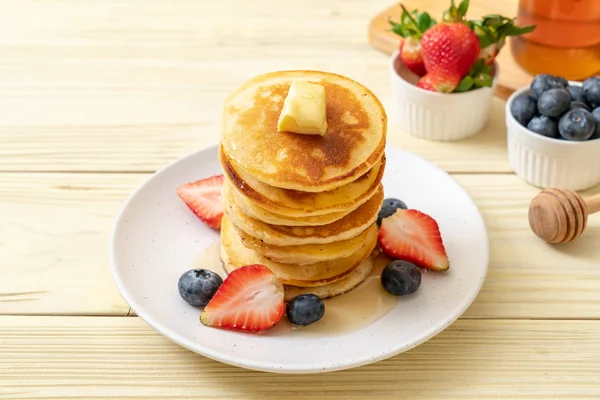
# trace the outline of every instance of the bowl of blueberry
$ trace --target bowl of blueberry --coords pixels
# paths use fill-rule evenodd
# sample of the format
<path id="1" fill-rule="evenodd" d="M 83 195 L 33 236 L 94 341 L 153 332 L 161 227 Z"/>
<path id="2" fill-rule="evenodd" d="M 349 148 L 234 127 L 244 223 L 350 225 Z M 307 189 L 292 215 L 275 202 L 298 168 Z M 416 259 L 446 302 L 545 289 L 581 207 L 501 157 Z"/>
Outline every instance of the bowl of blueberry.
<path id="1" fill-rule="evenodd" d="M 553 187 L 561 187 L 573 190 L 583 190 L 600 183 L 600 76 L 589 78 L 582 82 L 568 81 L 562 77 L 545 74 L 536 75 L 531 84 L 516 91 L 510 96 L 506 104 L 506 120 L 509 163 L 516 174 L 529 183 L 540 188 Z"/>

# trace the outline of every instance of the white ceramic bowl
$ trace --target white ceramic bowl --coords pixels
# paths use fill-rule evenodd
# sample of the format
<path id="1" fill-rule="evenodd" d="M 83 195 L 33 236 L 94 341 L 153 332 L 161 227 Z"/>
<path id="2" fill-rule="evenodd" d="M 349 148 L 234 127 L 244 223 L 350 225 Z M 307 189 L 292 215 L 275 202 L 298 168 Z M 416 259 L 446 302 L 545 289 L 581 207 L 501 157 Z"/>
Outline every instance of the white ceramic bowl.
<path id="1" fill-rule="evenodd" d="M 422 89 L 416 86 L 419 77 L 406 68 L 400 59 L 397 50 L 390 58 L 389 68 L 390 78 L 395 105 L 397 122 L 403 130 L 414 136 L 435 141 L 452 141 L 464 139 L 475 135 L 484 128 L 490 117 L 494 93 L 497 83 L 498 71 L 499 73 L 497 62 L 495 66 L 495 74 L 492 88 L 482 88 L 462 93 L 438 93 Z"/>
<path id="2" fill-rule="evenodd" d="M 527 182 L 537 187 L 543 188 L 554 187 L 565 188 L 577 191 L 587 189 L 600 183 L 600 139 L 580 142 L 549 138 L 535 133 L 520 124 L 512 115 L 510 111 L 511 105 L 516 97 L 529 90 L 529 86 L 516 90 L 509 98 L 506 104 L 505 116 L 507 131 L 508 156 L 511 167 L 517 175 Z M 569 82 L 574 85 L 582 85 L 578 82 Z"/>

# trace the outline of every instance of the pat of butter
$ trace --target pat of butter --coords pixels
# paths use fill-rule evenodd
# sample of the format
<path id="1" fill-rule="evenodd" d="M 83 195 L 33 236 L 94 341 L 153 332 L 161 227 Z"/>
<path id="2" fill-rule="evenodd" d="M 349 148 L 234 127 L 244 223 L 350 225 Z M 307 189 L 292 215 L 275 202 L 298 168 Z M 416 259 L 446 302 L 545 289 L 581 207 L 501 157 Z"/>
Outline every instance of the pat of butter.
<path id="1" fill-rule="evenodd" d="M 284 102 L 283 108 L 278 121 L 278 131 L 292 132 L 300 134 L 324 135 L 327 129 L 325 88 L 323 86 L 304 81 L 294 81 L 290 87 L 288 94 Z"/>

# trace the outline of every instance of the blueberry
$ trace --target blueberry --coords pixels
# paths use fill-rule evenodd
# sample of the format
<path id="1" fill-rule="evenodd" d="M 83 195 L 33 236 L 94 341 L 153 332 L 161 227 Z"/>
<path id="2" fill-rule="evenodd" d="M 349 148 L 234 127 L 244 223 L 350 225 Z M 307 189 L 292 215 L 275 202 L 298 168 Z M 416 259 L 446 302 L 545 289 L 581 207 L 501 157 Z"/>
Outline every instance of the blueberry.
<path id="1" fill-rule="evenodd" d="M 564 88 L 565 86 L 565 88 L 569 86 L 569 82 L 563 77 L 559 76 L 555 76 L 556 79 L 561 83 Z"/>
<path id="2" fill-rule="evenodd" d="M 421 281 L 421 273 L 414 263 L 402 260 L 395 260 L 387 265 L 383 270 L 381 276 L 381 282 L 384 289 L 391 294 L 401 296 L 413 293 L 420 287 Z"/>
<path id="3" fill-rule="evenodd" d="M 291 299 L 286 305 L 286 314 L 289 320 L 294 324 L 303 326 L 311 324 L 318 321 L 323 317 L 325 310 L 325 306 L 322 300 L 317 296 L 313 294 L 303 294 Z"/>
<path id="4" fill-rule="evenodd" d="M 594 108 L 600 107 L 600 77 L 593 77 L 585 80 L 583 84 L 584 92 L 585 92 L 586 102 Z"/>
<path id="5" fill-rule="evenodd" d="M 181 275 L 178 282 L 178 290 L 181 297 L 184 300 L 189 304 L 193 306 L 205 307 L 215 294 L 224 281 L 219 275 L 212 271 L 204 269 L 194 269 L 188 271 Z"/>
<path id="6" fill-rule="evenodd" d="M 535 99 L 534 99 L 525 92 L 514 99 L 510 107 L 510 111 L 513 116 L 521 125 L 526 126 L 529 122 L 535 115 L 537 112 L 537 103 Z"/>
<path id="7" fill-rule="evenodd" d="M 539 98 L 537 104 L 539 113 L 551 117 L 559 117 L 570 109 L 571 98 L 566 89 L 557 88 L 545 91 Z"/>
<path id="8" fill-rule="evenodd" d="M 397 209 L 407 209 L 407 205 L 403 201 L 393 198 L 388 198 L 383 201 L 379 214 L 378 212 L 377 225 L 380 226 L 383 219 L 388 217 L 395 213 Z"/>
<path id="9" fill-rule="evenodd" d="M 569 86 L 565 89 L 569 92 L 572 100 L 575 101 L 585 103 L 586 100 L 585 97 L 584 89 L 580 86 Z"/>
<path id="10" fill-rule="evenodd" d="M 575 141 L 584 141 L 590 138 L 594 134 L 595 126 L 594 118 L 591 113 L 583 109 L 579 108 L 578 109 L 570 110 L 560 118 L 558 126 L 560 135 L 565 139 Z"/>
<path id="11" fill-rule="evenodd" d="M 530 86 L 530 94 L 536 101 L 540 97 L 542 93 L 548 90 L 556 88 L 563 88 L 566 86 L 560 80 L 555 77 L 548 74 L 538 74 L 533 80 Z"/>
<path id="12" fill-rule="evenodd" d="M 586 104 L 582 102 L 576 101 L 572 101 L 570 105 L 570 109 L 580 108 L 584 109 L 588 111 L 591 111 L 591 108 Z"/>
<path id="13" fill-rule="evenodd" d="M 582 82 L 582 87 L 584 90 L 588 88 L 589 86 L 597 84 L 599 81 L 600 83 L 600 76 L 595 76 L 588 78 Z"/>
<path id="14" fill-rule="evenodd" d="M 558 124 L 556 120 L 547 116 L 541 115 L 542 116 L 537 116 L 532 119 L 527 126 L 527 130 L 528 129 L 538 134 L 552 138 L 559 138 Z"/>
<path id="15" fill-rule="evenodd" d="M 600 107 L 597 107 L 592 113 L 592 115 L 595 121 L 595 129 L 594 133 L 590 139 L 600 139 Z"/>

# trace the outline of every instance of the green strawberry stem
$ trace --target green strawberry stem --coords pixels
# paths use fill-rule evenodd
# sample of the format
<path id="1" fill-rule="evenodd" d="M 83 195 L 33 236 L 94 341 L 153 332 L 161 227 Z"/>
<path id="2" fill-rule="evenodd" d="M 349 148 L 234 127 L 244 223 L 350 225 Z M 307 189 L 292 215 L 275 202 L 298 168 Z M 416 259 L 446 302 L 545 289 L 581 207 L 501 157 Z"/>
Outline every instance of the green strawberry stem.
<path id="1" fill-rule="evenodd" d="M 483 87 L 492 87 L 493 79 L 491 75 L 492 66 L 486 65 L 484 59 L 478 59 L 470 70 L 455 89 L 454 92 L 465 92 L 471 90 Z"/>
<path id="2" fill-rule="evenodd" d="M 448 22 L 464 22 L 469 5 L 469 0 L 462 0 L 458 7 L 455 5 L 454 0 L 451 0 L 451 4 L 450 8 L 443 13 L 443 21 Z"/>
<path id="3" fill-rule="evenodd" d="M 388 18 L 388 21 L 391 26 L 391 31 L 404 38 L 412 37 L 419 39 L 425 31 L 433 26 L 437 23 L 427 12 L 418 12 L 418 10 L 408 11 L 401 3 L 402 12 L 400 22 L 396 22 Z"/>
<path id="4" fill-rule="evenodd" d="M 480 40 L 482 50 L 483 49 L 493 44 L 496 44 L 496 51 L 498 51 L 504 46 L 506 37 L 511 36 L 518 36 L 533 31 L 537 25 L 532 25 L 521 27 L 514 25 L 515 19 L 510 18 L 495 14 L 484 15 L 481 20 L 468 21 L 468 24 Z"/>

